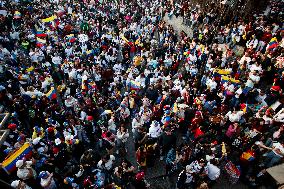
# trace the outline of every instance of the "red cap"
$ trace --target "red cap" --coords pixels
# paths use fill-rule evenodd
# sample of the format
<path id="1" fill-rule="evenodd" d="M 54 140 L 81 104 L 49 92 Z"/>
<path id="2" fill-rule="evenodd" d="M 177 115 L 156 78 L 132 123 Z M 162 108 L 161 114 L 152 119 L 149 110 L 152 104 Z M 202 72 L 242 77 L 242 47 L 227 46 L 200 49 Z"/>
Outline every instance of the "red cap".
<path id="1" fill-rule="evenodd" d="M 280 86 L 273 86 L 272 85 L 271 90 L 276 91 L 280 91 L 281 90 Z"/>
<path id="2" fill-rule="evenodd" d="M 54 128 L 53 127 L 49 127 L 47 130 L 49 134 L 50 133 L 54 131 Z"/>
<path id="3" fill-rule="evenodd" d="M 55 154 L 59 153 L 59 148 L 55 147 L 53 149 L 53 154 Z"/>
<path id="4" fill-rule="evenodd" d="M 195 115 L 197 116 L 201 116 L 201 112 L 200 111 L 196 111 Z"/>
<path id="5" fill-rule="evenodd" d="M 145 173 L 144 175 L 144 172 L 139 172 L 141 173 L 137 173 L 136 176 L 136 180 L 141 181 L 144 177 Z"/>
<path id="6" fill-rule="evenodd" d="M 90 121 L 94 120 L 93 119 L 93 116 L 87 116 L 87 120 Z"/>
<path id="7" fill-rule="evenodd" d="M 218 143 L 216 140 L 212 142 L 212 144 L 217 145 Z"/>
<path id="8" fill-rule="evenodd" d="M 8 129 L 15 130 L 17 127 L 17 125 L 13 123 L 12 123 L 8 125 Z"/>
<path id="9" fill-rule="evenodd" d="M 246 104 L 242 103 L 244 104 L 240 104 L 240 108 L 242 109 L 246 108 Z"/>

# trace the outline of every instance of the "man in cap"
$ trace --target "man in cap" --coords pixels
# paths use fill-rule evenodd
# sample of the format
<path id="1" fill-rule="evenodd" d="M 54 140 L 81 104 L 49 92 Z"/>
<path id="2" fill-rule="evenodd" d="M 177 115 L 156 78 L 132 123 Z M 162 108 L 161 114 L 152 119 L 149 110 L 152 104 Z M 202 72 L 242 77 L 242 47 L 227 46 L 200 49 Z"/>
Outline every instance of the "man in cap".
<path id="1" fill-rule="evenodd" d="M 189 165 L 187 165 L 185 169 L 181 171 L 179 175 L 178 174 L 177 184 L 177 188 L 180 189 L 192 187 L 193 189 L 194 185 L 194 172 L 192 171 L 192 167 Z"/>
<path id="2" fill-rule="evenodd" d="M 165 128 L 165 132 L 161 135 L 160 140 L 161 151 L 161 155 L 162 155 L 160 159 L 163 160 L 163 155 L 166 155 L 171 148 L 171 147 L 175 147 L 176 145 L 177 140 L 176 136 L 173 132 L 171 128 L 169 126 Z"/>
<path id="3" fill-rule="evenodd" d="M 18 178 L 19 178 L 27 183 L 27 184 L 33 188 L 37 188 L 39 187 L 38 184 L 35 179 L 36 177 L 36 171 L 31 167 L 34 163 L 34 160 L 28 161 L 24 160 L 26 159 L 21 160 L 23 159 L 16 161 L 17 173 Z"/>
<path id="4" fill-rule="evenodd" d="M 210 162 L 208 162 L 205 168 L 205 171 L 210 181 L 210 185 L 211 184 L 215 183 L 218 178 L 219 178 L 220 174 L 220 169 L 221 168 L 217 167 L 217 161 L 214 157 L 214 159 L 211 159 Z"/>
<path id="5" fill-rule="evenodd" d="M 135 189 L 145 189 L 149 187 L 150 186 L 145 179 L 145 174 L 144 172 L 140 172 L 136 174 L 133 184 L 135 187 Z"/>
<path id="6" fill-rule="evenodd" d="M 148 134 L 149 137 L 155 140 L 156 138 L 157 140 L 158 136 L 159 138 L 162 132 L 160 125 L 155 119 L 150 126 Z"/>
<path id="7" fill-rule="evenodd" d="M 31 187 L 27 185 L 24 181 L 19 180 L 15 180 L 11 183 L 11 187 L 17 189 L 33 189 Z"/>
<path id="8" fill-rule="evenodd" d="M 27 161 L 24 159 L 22 160 L 18 160 L 16 163 L 16 167 L 18 168 L 17 172 L 17 176 L 21 179 L 24 180 L 26 180 L 30 179 L 35 178 L 36 174 L 35 170 L 30 166 L 34 164 L 33 163 L 32 161 Z"/>
<path id="9" fill-rule="evenodd" d="M 57 187 L 55 182 L 53 178 L 53 173 L 49 173 L 48 171 L 42 171 L 42 173 L 41 171 L 39 175 L 40 181 L 40 185 L 45 189 L 56 189 Z"/>

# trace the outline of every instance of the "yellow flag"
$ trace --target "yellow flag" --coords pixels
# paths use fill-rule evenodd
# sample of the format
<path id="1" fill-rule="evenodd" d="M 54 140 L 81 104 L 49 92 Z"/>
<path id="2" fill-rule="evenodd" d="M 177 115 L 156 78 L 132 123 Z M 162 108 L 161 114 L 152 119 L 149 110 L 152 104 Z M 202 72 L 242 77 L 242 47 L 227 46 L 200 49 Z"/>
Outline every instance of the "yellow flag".
<path id="1" fill-rule="evenodd" d="M 43 21 L 41 22 L 45 22 L 44 23 L 53 21 L 58 17 L 55 15 L 52 16 L 41 20 Z"/>

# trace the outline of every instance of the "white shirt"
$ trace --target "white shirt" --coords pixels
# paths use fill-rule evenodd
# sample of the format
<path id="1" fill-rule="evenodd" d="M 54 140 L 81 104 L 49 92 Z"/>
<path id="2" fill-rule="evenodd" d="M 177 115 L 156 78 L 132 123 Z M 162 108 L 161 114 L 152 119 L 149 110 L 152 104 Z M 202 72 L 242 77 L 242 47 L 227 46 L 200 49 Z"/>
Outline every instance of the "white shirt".
<path id="1" fill-rule="evenodd" d="M 260 80 L 260 76 L 256 75 L 255 75 L 252 73 L 250 73 L 249 76 L 250 80 L 256 83 L 258 83 Z"/>
<path id="2" fill-rule="evenodd" d="M 246 87 L 253 88 L 254 86 L 254 84 L 251 79 L 248 79 L 245 85 Z"/>
<path id="3" fill-rule="evenodd" d="M 266 104 L 265 99 L 267 96 L 266 94 L 262 95 L 258 95 L 256 98 L 257 101 L 261 103 L 262 106 L 267 106 L 267 102 Z"/>
<path id="4" fill-rule="evenodd" d="M 188 173 L 186 173 L 186 179 L 185 183 L 188 184 L 192 182 L 193 180 L 193 178 L 192 174 Z"/>
<path id="5" fill-rule="evenodd" d="M 57 65 L 61 64 L 62 60 L 63 59 L 59 56 L 55 56 L 52 58 L 52 62 Z"/>
<path id="6" fill-rule="evenodd" d="M 226 114 L 226 118 L 227 116 L 231 122 L 239 122 L 243 114 L 243 111 L 238 111 L 235 113 L 234 113 L 230 111 Z"/>
<path id="7" fill-rule="evenodd" d="M 70 48 L 66 48 L 65 51 L 66 55 L 69 56 L 73 54 L 73 50 L 72 47 Z"/>
<path id="8" fill-rule="evenodd" d="M 212 90 L 216 89 L 217 85 L 217 84 L 214 80 L 208 79 L 206 83 L 207 87 L 211 90 Z"/>
<path id="9" fill-rule="evenodd" d="M 144 77 L 139 76 L 134 80 L 139 83 L 140 83 L 141 87 L 145 88 L 146 87 L 145 82 L 146 81 Z"/>
<path id="10" fill-rule="evenodd" d="M 143 124 L 142 119 L 138 119 L 140 120 L 138 122 L 137 118 L 134 118 L 132 122 L 132 129 L 133 133 L 137 128 L 137 127 L 141 127 Z"/>
<path id="11" fill-rule="evenodd" d="M 122 111 L 120 111 L 120 115 L 124 118 L 126 118 L 130 116 L 130 112 L 128 108 L 126 108 Z"/>
<path id="12" fill-rule="evenodd" d="M 28 177 L 30 171 L 29 171 L 31 168 L 35 176 L 35 172 L 34 169 L 30 167 L 32 165 L 32 161 L 26 161 L 26 166 L 22 168 L 18 168 L 17 173 L 17 175 L 20 179 L 25 180 L 29 179 L 31 177 Z"/>
<path id="13" fill-rule="evenodd" d="M 273 143 L 272 147 L 274 147 L 274 150 L 273 151 L 276 155 L 281 157 L 282 159 L 283 155 L 281 155 L 284 154 L 284 149 L 283 145 L 278 142 L 277 143 Z M 277 153 L 275 149 L 279 149 L 280 151 L 282 154 L 279 154 Z"/>
<path id="14" fill-rule="evenodd" d="M 112 119 L 111 118 L 108 122 L 108 129 L 111 130 L 116 130 L 116 126 L 114 120 Z"/>
<path id="15" fill-rule="evenodd" d="M 242 93 L 243 91 L 241 87 L 235 92 L 235 97 L 238 98 L 239 98 L 239 97 Z"/>
<path id="16" fill-rule="evenodd" d="M 219 178 L 220 174 L 220 169 L 216 166 L 212 164 L 209 162 L 208 161 L 206 168 L 205 166 L 205 171 L 208 176 L 210 180 L 215 180 Z"/>
<path id="17" fill-rule="evenodd" d="M 157 138 L 161 135 L 162 131 L 159 125 L 158 126 L 154 126 L 154 124 L 152 124 L 149 129 L 148 136 L 152 137 L 153 138 Z"/>
<path id="18" fill-rule="evenodd" d="M 192 169 L 192 172 L 197 173 L 199 173 L 202 167 L 200 166 L 197 160 L 195 161 L 193 161 L 190 165 L 190 167 L 192 167 L 191 171 Z"/>
<path id="19" fill-rule="evenodd" d="M 129 134 L 126 130 L 126 132 L 120 132 L 120 130 L 118 130 L 116 137 L 117 135 L 117 139 L 120 139 L 123 143 L 127 142 L 128 136 L 129 138 Z"/>
<path id="20" fill-rule="evenodd" d="M 229 91 L 234 92 L 234 88 L 235 88 L 233 84 L 229 85 L 228 86 L 228 82 L 227 82 L 223 85 L 227 91 L 228 89 Z"/>
<path id="21" fill-rule="evenodd" d="M 43 188 L 46 189 L 54 189 L 52 188 L 56 187 L 56 185 L 54 180 L 51 176 L 51 178 L 47 177 L 49 178 L 43 179 L 42 177 L 40 183 Z M 50 184 L 48 185 L 47 185 L 50 180 L 51 180 Z M 50 174 L 49 171 L 48 174 Z M 45 186 L 47 187 L 44 187 Z"/>
<path id="22" fill-rule="evenodd" d="M 113 68 L 113 69 L 115 72 L 116 73 L 122 73 L 120 72 L 124 69 L 123 68 L 121 64 L 115 64 Z"/>
<path id="23" fill-rule="evenodd" d="M 251 60 L 251 58 L 250 57 L 246 57 L 245 54 L 240 60 L 239 62 L 240 64 L 244 64 L 244 62 L 245 60 L 248 64 Z"/>
<path id="24" fill-rule="evenodd" d="M 104 165 L 103 167 L 102 163 L 103 165 L 103 161 L 101 160 L 98 162 L 97 167 L 100 169 L 104 169 L 105 167 L 106 170 L 110 170 L 113 166 L 113 164 L 115 160 L 115 156 L 111 155 L 110 154 L 110 158 Z"/>
<path id="25" fill-rule="evenodd" d="M 255 71 L 262 72 L 262 68 L 261 65 L 258 65 L 258 66 L 255 64 L 253 64 L 250 68 L 251 73 L 253 71 Z"/>

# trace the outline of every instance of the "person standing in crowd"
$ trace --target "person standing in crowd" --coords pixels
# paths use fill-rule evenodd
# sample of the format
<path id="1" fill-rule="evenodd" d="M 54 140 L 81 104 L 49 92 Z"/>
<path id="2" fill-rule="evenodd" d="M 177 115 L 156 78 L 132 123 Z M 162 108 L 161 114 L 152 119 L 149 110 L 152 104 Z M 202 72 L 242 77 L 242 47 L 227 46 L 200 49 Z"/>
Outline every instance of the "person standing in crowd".
<path id="1" fill-rule="evenodd" d="M 166 132 L 162 134 L 160 140 L 160 146 L 162 147 L 161 150 L 161 160 L 163 160 L 163 156 L 164 156 L 168 153 L 171 148 L 176 146 L 176 141 L 177 139 L 175 135 L 171 129 L 172 128 L 167 127 L 165 131 Z"/>
<path id="2" fill-rule="evenodd" d="M 109 188 L 119 187 L 126 188 L 132 184 L 137 189 L 150 188 L 146 178 L 151 178 L 158 167 L 166 167 L 166 173 L 170 181 L 176 181 L 177 188 L 200 188 L 218 187 L 221 169 L 228 176 L 230 184 L 235 184 L 240 180 L 251 187 L 259 187 L 267 185 L 267 168 L 283 163 L 284 86 L 283 82 L 284 72 L 284 46 L 283 13 L 284 2 L 280 0 L 238 1 L 229 6 L 227 1 L 218 2 L 214 1 L 191 2 L 181 0 L 99 1 L 92 0 L 50 1 L 13 0 L 0 2 L 0 114 L 9 114 L 9 118 L 1 125 L 1 129 L 10 131 L 4 142 L 0 145 L 1 179 L 15 188 Z M 149 179 L 153 188 L 175 188 L 172 184 L 166 185 L 158 180 Z M 178 28 L 179 20 L 183 20 L 183 24 Z"/>
<path id="3" fill-rule="evenodd" d="M 126 145 L 125 145 L 128 139 L 129 135 L 128 131 L 125 127 L 124 125 L 121 125 L 117 132 L 116 138 L 117 136 L 116 143 L 118 151 L 122 151 L 118 153 L 122 153 L 121 155 L 125 154 L 126 153 L 127 153 Z"/>

